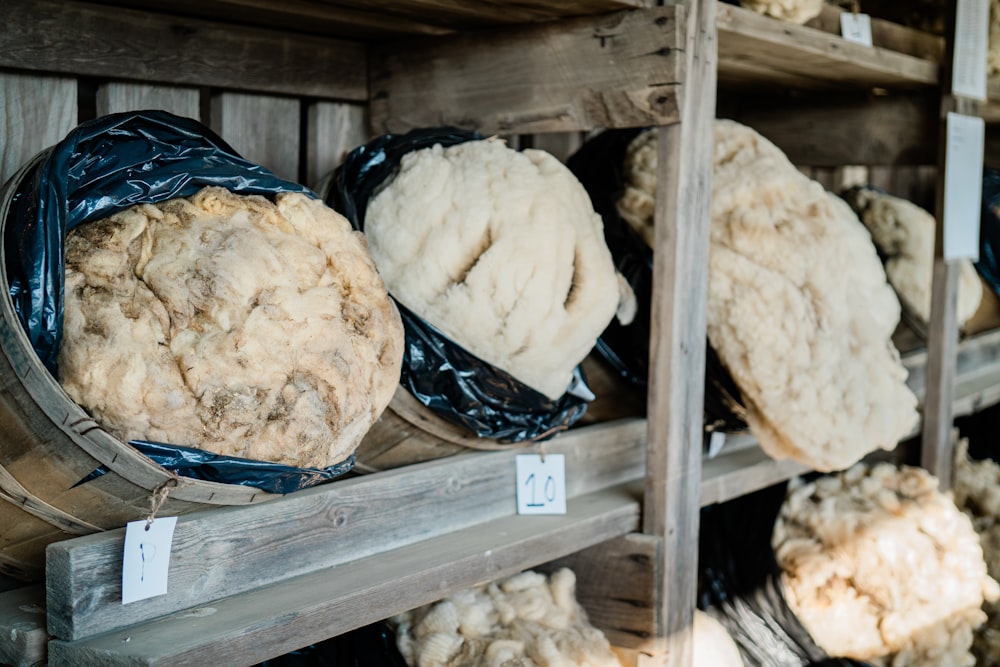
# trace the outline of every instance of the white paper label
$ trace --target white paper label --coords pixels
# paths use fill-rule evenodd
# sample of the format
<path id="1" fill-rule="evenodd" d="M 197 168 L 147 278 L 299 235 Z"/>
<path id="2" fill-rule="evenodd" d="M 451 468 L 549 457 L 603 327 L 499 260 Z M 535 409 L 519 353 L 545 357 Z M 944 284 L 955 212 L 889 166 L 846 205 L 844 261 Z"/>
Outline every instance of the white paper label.
<path id="1" fill-rule="evenodd" d="M 989 13 L 989 0 L 958 0 L 956 11 L 956 23 L 954 41 L 954 53 L 952 73 L 952 94 L 980 100 L 987 100 L 987 53 L 990 18 Z"/>
<path id="2" fill-rule="evenodd" d="M 977 261 L 979 253 L 979 232 L 985 128 L 984 119 L 951 112 L 947 116 L 947 137 L 944 194 L 944 244 L 943 253 L 946 260 L 966 258 Z"/>
<path id="3" fill-rule="evenodd" d="M 159 517 L 149 525 L 146 520 L 129 522 L 126 528 L 122 575 L 122 604 L 165 594 L 167 590 L 168 571 L 172 539 L 178 517 Z"/>
<path id="4" fill-rule="evenodd" d="M 873 46 L 873 42 L 870 16 L 866 14 L 849 12 L 844 12 L 840 14 L 841 32 L 842 36 L 845 40 L 869 46 Z"/>
<path id="5" fill-rule="evenodd" d="M 726 441 L 726 433 L 719 431 L 712 431 L 710 435 L 708 451 L 708 458 L 713 459 L 720 453 L 724 446 Z"/>
<path id="6" fill-rule="evenodd" d="M 566 514 L 565 457 L 561 454 L 548 454 L 543 461 L 541 455 L 516 455 L 517 506 L 519 514 Z"/>

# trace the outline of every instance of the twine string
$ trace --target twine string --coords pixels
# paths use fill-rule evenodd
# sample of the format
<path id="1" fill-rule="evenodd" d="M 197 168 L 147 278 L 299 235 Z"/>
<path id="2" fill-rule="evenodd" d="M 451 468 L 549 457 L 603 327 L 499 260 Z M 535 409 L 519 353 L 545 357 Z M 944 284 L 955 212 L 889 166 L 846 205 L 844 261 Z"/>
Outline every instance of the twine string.
<path id="1" fill-rule="evenodd" d="M 166 499 L 172 489 L 178 487 L 179 479 L 176 474 L 172 474 L 171 477 L 162 482 L 154 488 L 150 497 L 150 508 L 149 513 L 146 518 L 146 523 L 145 530 L 149 530 L 155 519 L 156 514 L 162 506 Z"/>

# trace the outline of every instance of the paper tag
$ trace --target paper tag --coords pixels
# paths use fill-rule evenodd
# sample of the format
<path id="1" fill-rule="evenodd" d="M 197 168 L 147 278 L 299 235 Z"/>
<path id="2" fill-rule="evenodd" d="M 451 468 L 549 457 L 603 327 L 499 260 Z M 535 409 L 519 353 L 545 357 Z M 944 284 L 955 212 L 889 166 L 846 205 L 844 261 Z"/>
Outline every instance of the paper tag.
<path id="1" fill-rule="evenodd" d="M 954 52 L 952 72 L 952 94 L 982 100 L 987 100 L 987 58 L 990 18 L 989 0 L 958 0 L 956 11 L 956 23 L 954 39 Z"/>
<path id="2" fill-rule="evenodd" d="M 126 527 L 122 574 L 122 604 L 165 594 L 167 590 L 167 582 L 172 539 L 177 517 L 157 517 L 153 523 L 148 525 L 146 520 L 129 522 Z"/>
<path id="3" fill-rule="evenodd" d="M 565 457 L 561 454 L 550 454 L 545 456 L 544 463 L 540 455 L 516 455 L 517 505 L 519 514 L 566 514 Z"/>
<path id="4" fill-rule="evenodd" d="M 707 455 L 709 459 L 715 458 L 720 453 L 726 442 L 726 433 L 719 431 L 712 431 L 710 435 L 708 451 Z"/>
<path id="5" fill-rule="evenodd" d="M 849 12 L 842 12 L 840 15 L 841 31 L 842 36 L 845 40 L 869 46 L 873 46 L 873 42 L 870 16 L 866 14 Z"/>
<path id="6" fill-rule="evenodd" d="M 943 253 L 946 260 L 966 258 L 976 261 L 979 256 L 979 233 L 985 129 L 985 124 L 982 118 L 950 112 L 947 116 L 947 140 L 945 165 L 944 204 L 944 244 Z"/>

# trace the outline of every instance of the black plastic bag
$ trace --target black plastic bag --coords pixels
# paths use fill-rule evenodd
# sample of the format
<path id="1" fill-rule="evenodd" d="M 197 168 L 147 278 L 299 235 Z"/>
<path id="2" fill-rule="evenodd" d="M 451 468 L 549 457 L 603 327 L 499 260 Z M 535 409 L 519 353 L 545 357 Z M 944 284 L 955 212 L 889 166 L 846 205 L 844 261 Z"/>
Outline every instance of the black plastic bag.
<path id="1" fill-rule="evenodd" d="M 634 292 L 639 306 L 634 320 L 627 326 L 613 320 L 598 339 L 596 350 L 618 375 L 644 391 L 648 383 L 649 340 L 651 325 L 652 269 L 653 253 L 649 247 L 618 213 L 617 202 L 624 190 L 624 164 L 627 146 L 643 129 L 621 130 L 607 130 L 589 140 L 567 160 L 567 165 L 589 192 L 595 210 L 602 216 L 606 241 L 618 271 L 626 278 Z M 739 389 L 710 344 L 706 344 L 705 407 L 705 426 L 711 430 L 740 431 L 747 428 Z"/>
<path id="2" fill-rule="evenodd" d="M 260 663 L 255 667 L 408 667 L 399 651 L 396 644 L 395 634 L 385 621 L 381 621 Z"/>
<path id="3" fill-rule="evenodd" d="M 469 352 L 397 302 L 404 326 L 405 340 L 401 382 L 417 400 L 447 421 L 467 428 L 478 436 L 509 442 L 539 441 L 550 437 L 572 425 L 585 413 L 586 400 L 568 392 L 554 401 Z M 326 196 L 327 204 L 344 215 L 359 231 L 363 231 L 367 203 L 384 182 L 395 173 L 402 158 L 407 153 L 439 144 L 445 147 L 483 138 L 480 134 L 449 127 L 412 130 L 404 135 L 383 135 L 351 152 L 334 174 L 330 191 Z M 583 382 L 582 373 L 577 369 L 576 382 Z"/>
<path id="4" fill-rule="evenodd" d="M 1000 294 L 1000 210 L 1000 171 L 987 167 L 984 171 L 982 187 L 982 201 L 980 225 L 979 259 L 974 265 L 981 276 L 995 293 Z"/>
<path id="5" fill-rule="evenodd" d="M 58 376 L 56 363 L 62 332 L 64 296 L 64 239 L 69 229 L 140 203 L 154 203 L 192 195 L 205 186 L 219 186 L 241 194 L 271 195 L 292 191 L 315 197 L 306 187 L 280 179 L 266 169 L 242 158 L 213 132 L 196 121 L 160 111 L 139 111 L 109 115 L 81 124 L 54 147 L 18 182 L 5 225 L 6 269 L 14 308 L 37 355 L 54 377 Z M 324 469 L 300 469 L 280 464 L 220 456 L 201 450 L 167 444 L 132 442 L 133 446 L 154 458 L 163 467 L 184 476 L 258 488 L 277 493 L 286 493 L 332 479 L 350 470 L 354 458 Z M 101 476 L 98 468 L 87 480 Z"/>

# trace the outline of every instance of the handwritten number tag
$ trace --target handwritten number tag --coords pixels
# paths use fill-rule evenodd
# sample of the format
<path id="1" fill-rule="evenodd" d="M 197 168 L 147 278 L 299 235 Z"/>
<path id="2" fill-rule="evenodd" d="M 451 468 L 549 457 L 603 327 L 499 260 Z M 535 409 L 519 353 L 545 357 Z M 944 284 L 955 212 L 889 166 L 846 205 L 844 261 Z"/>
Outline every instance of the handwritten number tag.
<path id="1" fill-rule="evenodd" d="M 566 514 L 565 456 L 561 454 L 548 454 L 544 460 L 538 455 L 517 455 L 516 462 L 517 502 L 519 514 Z"/>
<path id="2" fill-rule="evenodd" d="M 129 522 L 126 527 L 122 574 L 122 605 L 167 593 L 167 582 L 172 539 L 178 517 L 159 517 L 150 524 L 145 520 Z"/>

